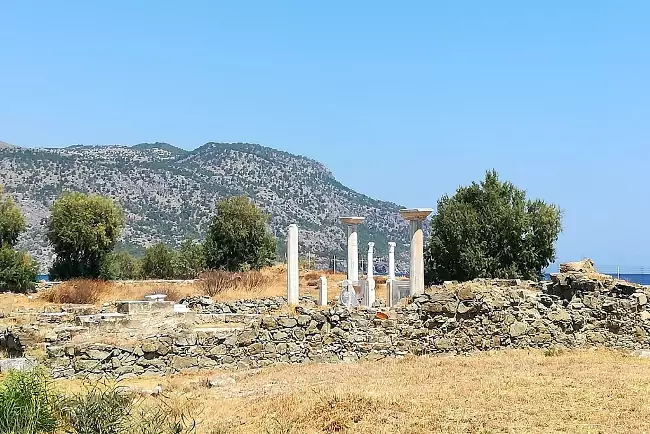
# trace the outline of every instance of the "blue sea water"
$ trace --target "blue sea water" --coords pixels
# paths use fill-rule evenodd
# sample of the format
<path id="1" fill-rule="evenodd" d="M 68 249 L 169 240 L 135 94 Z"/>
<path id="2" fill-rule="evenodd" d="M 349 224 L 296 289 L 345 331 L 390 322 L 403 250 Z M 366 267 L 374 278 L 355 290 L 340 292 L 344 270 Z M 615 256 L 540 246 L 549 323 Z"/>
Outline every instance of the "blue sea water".
<path id="1" fill-rule="evenodd" d="M 38 282 L 43 281 L 49 281 L 49 275 L 47 274 L 39 274 L 38 276 L 37 274 L 37 279 L 36 279 Z"/>

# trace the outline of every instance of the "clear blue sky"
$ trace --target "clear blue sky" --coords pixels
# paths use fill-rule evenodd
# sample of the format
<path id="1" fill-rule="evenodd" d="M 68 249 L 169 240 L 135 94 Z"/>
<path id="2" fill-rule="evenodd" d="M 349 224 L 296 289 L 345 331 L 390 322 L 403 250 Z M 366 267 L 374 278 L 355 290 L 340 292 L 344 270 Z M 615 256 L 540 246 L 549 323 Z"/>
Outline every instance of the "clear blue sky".
<path id="1" fill-rule="evenodd" d="M 48 146 L 165 141 L 189 149 L 210 141 L 241 141 L 254 142 L 311 157 L 325 163 L 343 183 L 371 196 L 410 206 L 435 206 L 438 197 L 478 178 L 490 167 L 536 196 L 557 204 L 564 210 L 564 231 L 557 246 L 560 260 L 592 256 L 599 264 L 650 265 L 650 1 L 460 1 L 385 2 L 377 1 L 230 1 L 41 1 L 1 0 L 0 55 L 0 140 L 23 146 Z"/>

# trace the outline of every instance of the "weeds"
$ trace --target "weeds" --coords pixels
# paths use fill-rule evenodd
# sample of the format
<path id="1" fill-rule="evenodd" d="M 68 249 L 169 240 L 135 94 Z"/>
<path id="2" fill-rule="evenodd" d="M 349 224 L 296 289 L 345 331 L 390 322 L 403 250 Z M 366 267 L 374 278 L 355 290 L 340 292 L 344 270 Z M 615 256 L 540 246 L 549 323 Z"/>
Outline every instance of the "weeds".
<path id="1" fill-rule="evenodd" d="M 203 274 L 199 282 L 200 287 L 204 294 L 212 297 L 221 293 L 231 291 L 238 291 L 251 292 L 264 289 L 270 282 L 270 278 L 258 271 L 250 271 L 241 273 L 237 273 L 215 270 Z"/>
<path id="2" fill-rule="evenodd" d="M 39 370 L 26 372 L 11 371 L 0 384 L 0 433 L 21 434 L 51 434 L 62 432 L 73 434 L 196 434 L 196 423 L 190 409 L 196 408 L 187 402 L 177 405 L 164 397 L 159 397 L 153 402 L 124 393 L 114 384 L 104 382 L 90 383 L 84 391 L 65 398 L 55 390 L 49 377 Z"/>
<path id="3" fill-rule="evenodd" d="M 54 433 L 59 426 L 59 410 L 60 398 L 55 392 L 52 384 L 48 377 L 40 370 L 25 372 L 19 372 L 15 371 L 9 372 L 0 384 L 0 433 L 26 434 Z"/>
<path id="4" fill-rule="evenodd" d="M 77 434 L 93 434 L 97 433 L 108 434 L 116 434 L 123 433 L 127 429 L 134 404 L 132 398 L 123 394 L 114 386 L 103 383 L 93 383 L 85 391 L 66 400 L 63 413 L 70 428 Z"/>
<path id="5" fill-rule="evenodd" d="M 99 302 L 105 294 L 109 292 L 110 288 L 109 284 L 104 281 L 85 279 L 75 279 L 60 284 L 41 293 L 40 298 L 48 302 L 63 304 L 94 304 Z"/>

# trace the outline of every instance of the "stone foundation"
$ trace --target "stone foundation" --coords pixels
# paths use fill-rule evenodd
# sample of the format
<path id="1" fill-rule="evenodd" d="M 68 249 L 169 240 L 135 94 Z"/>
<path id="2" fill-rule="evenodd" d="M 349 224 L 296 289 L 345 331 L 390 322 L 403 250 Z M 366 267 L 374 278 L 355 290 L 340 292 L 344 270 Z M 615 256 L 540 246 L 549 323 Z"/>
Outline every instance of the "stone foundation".
<path id="1" fill-rule="evenodd" d="M 131 343 L 74 345 L 70 344 L 49 345 L 49 363 L 55 377 L 104 375 L 120 377 L 148 374 L 157 375 L 189 370 L 224 368 L 231 369 L 256 368 L 280 363 L 333 362 L 440 353 L 463 354 L 481 350 L 509 348 L 569 348 L 604 346 L 625 350 L 650 349 L 650 312 L 648 308 L 648 288 L 621 282 L 592 280 L 575 275 L 556 275 L 549 284 L 503 280 L 479 280 L 463 284 L 447 284 L 415 297 L 407 304 L 378 315 L 378 309 L 362 308 L 349 310 L 337 305 L 320 309 L 316 307 L 297 307 L 295 315 L 276 315 L 258 314 L 269 301 L 249 302 L 240 313 L 247 314 L 239 325 L 224 323 L 202 329 L 196 328 L 180 333 L 159 333 Z M 224 313 L 221 307 L 211 303 L 193 306 L 209 313 Z"/>

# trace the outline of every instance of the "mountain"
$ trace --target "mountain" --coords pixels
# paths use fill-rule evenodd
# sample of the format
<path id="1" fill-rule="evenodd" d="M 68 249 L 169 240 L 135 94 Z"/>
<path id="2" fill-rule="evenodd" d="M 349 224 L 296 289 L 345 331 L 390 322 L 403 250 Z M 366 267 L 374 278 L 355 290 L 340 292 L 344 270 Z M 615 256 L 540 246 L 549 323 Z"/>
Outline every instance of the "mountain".
<path id="1" fill-rule="evenodd" d="M 386 255 L 388 241 L 398 242 L 397 254 L 405 254 L 404 244 L 408 237 L 408 227 L 398 214 L 400 206 L 368 197 L 342 185 L 324 165 L 310 159 L 254 144 L 242 143 L 216 143 L 210 142 L 190 152 L 165 143 L 144 143 L 131 147 L 118 145 L 102 146 L 73 146 L 65 148 L 0 148 L 0 170 L 6 191 L 16 198 L 28 220 L 29 229 L 21 239 L 21 245 L 38 259 L 44 270 L 50 265 L 52 252 L 44 237 L 44 226 L 51 204 L 64 191 L 92 192 L 113 197 L 125 210 L 127 222 L 120 247 L 134 251 L 159 241 L 175 246 L 185 238 L 202 238 L 217 200 L 234 195 L 246 195 L 270 215 L 270 228 L 278 239 L 281 252 L 284 248 L 286 227 L 293 222 L 299 226 L 301 254 L 309 253 L 328 258 L 335 253 L 340 259 L 345 251 L 346 236 L 338 218 L 345 215 L 361 215 L 368 219 L 359 228 L 359 253 L 365 253 L 367 240 L 376 242 L 376 256 Z"/>
<path id="2" fill-rule="evenodd" d="M 1 141 L 0 142 L 0 149 L 10 148 L 14 148 L 15 146 L 5 142 Z"/>

